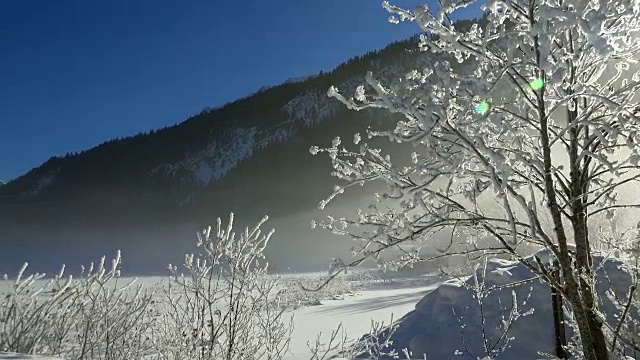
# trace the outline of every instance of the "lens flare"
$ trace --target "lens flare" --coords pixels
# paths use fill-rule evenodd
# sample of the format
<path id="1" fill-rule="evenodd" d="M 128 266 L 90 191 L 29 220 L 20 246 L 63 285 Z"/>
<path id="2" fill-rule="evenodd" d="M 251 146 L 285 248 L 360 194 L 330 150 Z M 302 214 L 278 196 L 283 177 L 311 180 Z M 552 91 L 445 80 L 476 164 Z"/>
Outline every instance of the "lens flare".
<path id="1" fill-rule="evenodd" d="M 537 90 L 535 91 L 542 89 L 542 88 L 544 85 L 544 80 L 541 78 L 537 78 L 530 82 L 530 86 L 532 90 Z"/>
<path id="2" fill-rule="evenodd" d="M 483 101 L 475 105 L 475 111 L 480 114 L 484 115 L 489 109 L 489 105 L 488 103 Z"/>

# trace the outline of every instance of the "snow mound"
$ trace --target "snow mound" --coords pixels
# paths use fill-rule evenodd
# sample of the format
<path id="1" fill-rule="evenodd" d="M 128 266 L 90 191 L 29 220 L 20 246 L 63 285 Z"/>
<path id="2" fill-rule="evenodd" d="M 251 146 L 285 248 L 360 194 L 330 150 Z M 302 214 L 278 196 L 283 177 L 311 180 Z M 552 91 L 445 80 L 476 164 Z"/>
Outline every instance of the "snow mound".
<path id="1" fill-rule="evenodd" d="M 540 282 L 527 267 L 519 263 L 496 259 L 488 261 L 486 269 L 480 268 L 474 275 L 462 280 L 447 280 L 421 299 L 409 313 L 396 322 L 397 327 L 391 338 L 393 343 L 389 346 L 400 353 L 406 348 L 413 352 L 413 357 L 422 359 L 425 353 L 428 359 L 444 360 L 466 358 L 485 358 L 483 339 L 482 313 L 485 319 L 484 332 L 489 348 L 500 349 L 507 342 L 505 351 L 498 357 L 502 360 L 542 359 L 541 353 L 553 354 L 554 348 L 554 335 L 551 302 L 551 292 L 549 286 Z M 617 324 L 614 320 L 617 313 L 609 299 L 604 294 L 610 287 L 620 296 L 624 297 L 631 282 L 631 277 L 623 268 L 621 260 L 608 258 L 605 262 L 601 255 L 594 258 L 596 268 L 597 291 L 604 311 L 610 324 Z M 484 288 L 493 290 L 488 292 L 481 308 L 474 295 L 473 286 L 484 279 Z M 511 325 L 508 336 L 504 336 L 505 322 L 514 306 L 514 298 L 520 317 Z M 549 259 L 543 252 L 538 252 L 539 259 Z M 567 326 L 567 339 L 574 335 Z M 533 263 L 533 257 L 526 259 Z"/>

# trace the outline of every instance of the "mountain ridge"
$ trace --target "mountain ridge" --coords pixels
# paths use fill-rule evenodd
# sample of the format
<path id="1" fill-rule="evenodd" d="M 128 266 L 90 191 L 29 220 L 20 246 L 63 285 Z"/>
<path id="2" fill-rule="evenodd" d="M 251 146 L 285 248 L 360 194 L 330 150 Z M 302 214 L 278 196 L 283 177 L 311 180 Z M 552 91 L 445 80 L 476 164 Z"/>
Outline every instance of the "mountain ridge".
<path id="1" fill-rule="evenodd" d="M 81 163 L 89 156 L 96 159 L 101 152 L 122 153 L 129 142 L 152 142 L 166 141 L 170 145 L 169 137 L 183 137 L 171 145 L 177 148 L 172 154 L 161 154 L 164 158 L 150 169 L 151 176 L 161 173 L 175 177 L 184 163 L 197 162 L 197 158 L 207 158 L 208 153 L 222 154 L 221 147 L 232 146 L 240 158 L 218 156 L 212 165 L 201 162 L 190 182 L 205 184 L 218 179 L 238 164 L 241 159 L 250 156 L 255 149 L 261 150 L 273 143 L 284 141 L 295 133 L 301 125 L 308 127 L 335 115 L 341 106 L 338 102 L 327 97 L 326 90 L 336 84 L 343 88 L 353 88 L 363 78 L 365 71 L 381 67 L 377 62 L 382 55 L 399 46 L 406 46 L 417 41 L 415 37 L 393 43 L 381 50 L 375 50 L 361 56 L 357 56 L 340 65 L 330 73 L 290 79 L 265 91 L 260 91 L 217 107 L 208 108 L 178 124 L 122 138 L 111 139 L 87 150 L 62 156 L 54 156 L 39 166 L 9 182 L 1 195 L 28 197 L 39 196 L 45 190 L 60 181 L 57 173 L 66 171 L 76 163 Z M 189 137 L 185 128 L 208 128 L 201 124 L 206 121 L 220 126 L 219 130 L 208 127 L 210 137 L 201 135 Z M 265 110 L 261 117 L 280 117 L 266 125 L 251 108 Z M 353 72 L 354 67 L 361 66 L 368 61 L 370 69 Z M 339 74 L 346 71 L 349 75 Z M 228 142 L 220 138 L 227 137 Z"/>
<path id="2" fill-rule="evenodd" d="M 281 268 L 290 267 L 299 271 L 316 271 L 333 257 L 348 256 L 350 244 L 336 235 L 310 230 L 310 221 L 326 216 L 318 208 L 318 203 L 331 193 L 336 181 L 332 176 L 330 162 L 324 157 L 310 155 L 309 148 L 314 145 L 326 146 L 337 136 L 347 140 L 373 126 L 380 130 L 393 127 L 400 115 L 377 109 L 355 112 L 349 110 L 338 101 L 327 96 L 328 89 L 335 85 L 345 94 L 352 94 L 357 86 L 363 84 L 366 73 L 371 70 L 384 83 L 394 82 L 413 69 L 424 69 L 444 55 L 417 51 L 418 34 L 344 62 L 331 71 L 300 81 L 290 81 L 196 114 L 174 125 L 118 139 L 112 139 L 92 148 L 76 153 L 53 157 L 38 167 L 0 187 L 0 240 L 4 245 L 0 271 L 14 271 L 25 259 L 35 264 L 45 263 L 38 271 L 57 271 L 60 263 L 75 266 L 119 248 L 133 262 L 125 263 L 125 271 L 141 274 L 159 274 L 165 271 L 164 264 L 181 260 L 173 257 L 194 244 L 194 234 L 219 216 L 224 217 L 230 212 L 237 213 L 238 227 L 249 225 L 268 214 L 271 220 L 267 226 L 278 229 L 268 259 Z M 372 186 L 352 191 L 333 201 L 328 208 L 334 216 L 347 216 L 359 206 L 367 207 Z M 414 149 L 403 149 L 382 139 L 370 139 L 372 147 L 381 143 L 393 154 L 407 155 Z M 311 251 L 312 257 L 299 257 Z M 468 27 L 474 21 L 465 20 Z"/>
<path id="3" fill-rule="evenodd" d="M 333 71 L 302 78 L 292 78 L 276 86 L 200 112 L 177 124 L 127 137 L 112 139 L 84 151 L 53 157 L 41 165 L 8 183 L 0 189 L 0 216 L 21 217 L 12 207 L 41 208 L 37 203 L 52 203 L 93 197 L 102 193 L 112 202 L 123 202 L 127 207 L 138 198 L 161 194 L 162 198 L 155 201 L 155 209 L 183 209 L 231 171 L 259 152 L 276 144 L 287 142 L 303 129 L 310 128 L 327 121 L 333 122 L 342 117 L 367 119 L 379 122 L 391 115 L 383 111 L 369 110 L 354 113 L 345 108 L 340 102 L 327 96 L 327 90 L 334 85 L 349 95 L 363 81 L 366 73 L 371 71 L 384 82 L 394 81 L 408 71 L 426 66 L 440 55 L 417 51 L 419 34 L 406 39 L 394 42 L 381 49 L 356 56 L 337 66 Z M 44 217 L 57 217 L 66 210 L 53 207 Z M 458 20 L 455 25 L 469 27 L 479 19 Z M 343 122 L 335 124 L 336 129 L 345 126 Z M 317 141 L 312 141 L 307 146 L 316 145 Z M 366 122 L 359 128 L 364 131 Z"/>

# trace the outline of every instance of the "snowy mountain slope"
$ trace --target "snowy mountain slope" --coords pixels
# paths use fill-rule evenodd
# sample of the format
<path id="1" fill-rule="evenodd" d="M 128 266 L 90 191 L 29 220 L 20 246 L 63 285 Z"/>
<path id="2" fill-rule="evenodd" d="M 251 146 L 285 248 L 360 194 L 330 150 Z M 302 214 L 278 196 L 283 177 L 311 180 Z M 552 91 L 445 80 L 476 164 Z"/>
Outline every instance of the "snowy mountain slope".
<path id="1" fill-rule="evenodd" d="M 435 54 L 416 52 L 416 37 L 350 60 L 330 72 L 299 81 L 292 81 L 200 113 L 177 125 L 121 139 L 114 139 L 88 150 L 51 159 L 28 173 L 0 188 L 0 238 L 5 239 L 6 251 L 0 257 L 0 271 L 12 272 L 26 260 L 42 264 L 41 271 L 56 271 L 60 263 L 74 266 L 119 248 L 128 259 L 127 270 L 138 275 L 163 273 L 167 257 L 171 254 L 182 253 L 186 245 L 192 245 L 193 234 L 219 216 L 234 211 L 250 222 L 269 214 L 278 230 L 278 239 L 273 250 L 278 266 L 307 271 L 324 269 L 330 257 L 349 255 L 349 243 L 336 236 L 308 229 L 310 221 L 325 216 L 317 210 L 318 202 L 330 194 L 335 183 L 327 159 L 309 155 L 309 146 L 330 144 L 334 137 L 353 138 L 354 133 L 364 133 L 369 125 L 382 129 L 393 124 L 392 115 L 385 111 L 350 112 L 338 101 L 327 96 L 329 86 L 337 86 L 346 93 L 352 93 L 356 86 L 362 84 L 368 70 L 386 82 L 395 81 L 411 69 L 428 67 L 434 60 Z M 366 206 L 364 189 L 359 189 L 341 198 L 332 211 L 345 213 L 354 206 Z M 300 260 L 299 254 L 308 252 L 315 256 Z"/>
<path id="2" fill-rule="evenodd" d="M 163 164 L 151 170 L 152 174 L 174 179 L 182 185 L 191 186 L 195 188 L 208 185 L 213 181 L 220 179 L 244 160 L 251 157 L 255 152 L 263 150 L 273 143 L 281 143 L 294 136 L 301 127 L 310 127 L 329 118 L 335 114 L 337 106 L 326 95 L 318 90 L 307 91 L 285 103 L 281 110 L 287 116 L 287 120 L 267 128 L 256 126 L 248 128 L 239 127 L 231 130 L 227 138 L 211 142 L 204 148 L 188 154 L 182 159 L 176 162 Z"/>
<path id="3" fill-rule="evenodd" d="M 52 204 L 62 199 L 90 205 L 88 199 L 96 194 L 109 198 L 115 208 L 145 207 L 144 200 L 132 207 L 137 197 L 129 195 L 144 193 L 151 197 L 157 193 L 155 209 L 187 206 L 209 190 L 215 190 L 216 182 L 257 154 L 276 145 L 291 141 L 304 129 L 314 128 L 323 123 L 334 124 L 327 130 L 334 134 L 344 127 L 351 128 L 343 119 L 363 117 L 377 121 L 389 116 L 385 113 L 369 111 L 364 114 L 352 114 L 337 101 L 327 96 L 327 89 L 334 84 L 349 92 L 362 82 L 367 71 L 373 71 L 381 77 L 391 80 L 403 74 L 409 69 L 426 65 L 430 60 L 428 55 L 407 51 L 417 46 L 413 38 L 350 60 L 330 73 L 295 79 L 220 107 L 208 108 L 178 125 L 122 139 L 114 139 L 86 151 L 53 158 L 3 187 L 0 194 L 5 201 L 0 206 L 0 215 L 27 218 L 26 212 L 33 214 L 33 206 L 42 209 L 50 205 L 53 210 L 43 210 L 48 216 L 61 217 L 60 208 Z M 326 133 L 312 136 L 300 151 L 308 155 L 308 146 L 325 141 Z M 73 208 L 74 216 L 83 212 Z M 291 173 L 295 172 L 295 164 L 291 164 Z M 16 211 L 16 205 L 25 209 Z M 270 162 L 282 156 L 276 155 Z"/>

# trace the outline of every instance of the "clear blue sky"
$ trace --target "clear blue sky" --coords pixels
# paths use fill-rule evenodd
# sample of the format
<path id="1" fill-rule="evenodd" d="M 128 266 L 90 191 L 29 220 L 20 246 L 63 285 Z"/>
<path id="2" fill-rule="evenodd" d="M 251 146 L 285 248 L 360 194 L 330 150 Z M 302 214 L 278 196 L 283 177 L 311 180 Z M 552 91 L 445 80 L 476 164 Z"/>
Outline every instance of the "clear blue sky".
<path id="1" fill-rule="evenodd" d="M 414 24 L 392 25 L 386 21 L 389 15 L 381 6 L 380 0 L 66 0 L 1 0 L 0 5 L 0 179 L 10 180 L 26 172 L 51 157 L 90 148 L 106 140 L 181 122 L 205 107 L 221 104 L 251 93 L 263 85 L 280 83 L 290 77 L 303 76 L 329 70 L 350 57 L 381 47 L 419 31 Z M 426 0 L 396 0 L 391 3 L 412 8 Z"/>

